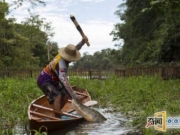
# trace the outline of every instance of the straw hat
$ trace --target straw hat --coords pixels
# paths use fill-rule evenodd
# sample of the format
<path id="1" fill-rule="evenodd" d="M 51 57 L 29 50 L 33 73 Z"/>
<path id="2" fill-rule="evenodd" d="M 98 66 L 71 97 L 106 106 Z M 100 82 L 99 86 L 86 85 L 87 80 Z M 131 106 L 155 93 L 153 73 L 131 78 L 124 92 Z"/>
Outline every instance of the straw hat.
<path id="1" fill-rule="evenodd" d="M 65 47 L 59 49 L 58 51 L 61 56 L 66 60 L 71 62 L 78 61 L 81 57 L 81 56 L 80 52 L 76 49 L 75 45 L 70 44 Z"/>

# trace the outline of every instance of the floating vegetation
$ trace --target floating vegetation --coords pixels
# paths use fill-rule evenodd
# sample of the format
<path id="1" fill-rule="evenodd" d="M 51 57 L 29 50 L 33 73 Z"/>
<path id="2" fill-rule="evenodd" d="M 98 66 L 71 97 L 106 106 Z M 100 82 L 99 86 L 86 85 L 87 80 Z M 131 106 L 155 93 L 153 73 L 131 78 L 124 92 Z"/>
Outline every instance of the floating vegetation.
<path id="1" fill-rule="evenodd" d="M 167 111 L 168 116 L 180 116 L 180 84 L 180 80 L 163 80 L 157 76 L 139 76 L 137 77 L 120 78 L 112 77 L 105 80 L 94 80 L 79 78 L 70 78 L 70 82 L 72 86 L 75 85 L 83 88 L 87 88 L 89 92 L 93 99 L 99 101 L 99 106 L 104 107 L 113 107 L 113 110 L 118 112 L 118 111 L 129 117 L 133 118 L 132 126 L 140 125 L 138 127 L 143 133 L 148 135 L 158 133 L 154 130 L 144 128 L 146 124 L 146 120 L 148 116 L 153 116 L 155 112 L 163 111 Z M 13 134 L 13 128 L 20 120 L 23 125 L 27 125 L 27 110 L 29 103 L 43 94 L 37 86 L 35 78 L 18 79 L 14 78 L 5 78 L 0 80 L 0 134 L 7 135 Z M 174 130 L 167 130 L 166 135 L 174 134 Z M 177 135 L 180 131 L 176 129 Z"/>

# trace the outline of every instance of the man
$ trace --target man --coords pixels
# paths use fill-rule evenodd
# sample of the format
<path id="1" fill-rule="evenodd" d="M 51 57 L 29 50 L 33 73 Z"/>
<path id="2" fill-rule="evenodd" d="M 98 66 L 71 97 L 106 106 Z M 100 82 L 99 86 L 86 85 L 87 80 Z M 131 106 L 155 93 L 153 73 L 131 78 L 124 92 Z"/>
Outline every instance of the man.
<path id="1" fill-rule="evenodd" d="M 86 41 L 88 41 L 87 37 L 86 37 L 83 39 L 75 46 L 71 44 L 70 44 L 65 47 L 61 48 L 58 50 L 58 54 L 55 57 L 43 70 L 40 74 L 37 80 L 37 83 L 39 87 L 43 92 L 46 96 L 50 104 L 53 104 L 54 110 L 58 111 L 62 110 L 61 109 L 65 104 L 68 99 L 69 95 L 71 98 L 73 94 L 72 89 L 68 81 L 67 76 L 68 67 L 70 62 L 74 62 L 80 59 L 81 56 L 79 51 Z M 58 113 L 54 115 L 57 117 L 59 117 Z M 75 98 L 77 97 L 76 95 Z"/>

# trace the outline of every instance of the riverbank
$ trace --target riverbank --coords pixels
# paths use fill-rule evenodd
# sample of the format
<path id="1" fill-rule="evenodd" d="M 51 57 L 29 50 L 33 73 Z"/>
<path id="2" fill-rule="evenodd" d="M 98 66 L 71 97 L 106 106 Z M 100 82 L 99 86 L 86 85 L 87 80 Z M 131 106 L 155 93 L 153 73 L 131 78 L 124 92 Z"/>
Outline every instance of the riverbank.
<path id="1" fill-rule="evenodd" d="M 113 77 L 106 80 L 93 80 L 78 78 L 70 78 L 71 85 L 75 85 L 83 88 L 87 88 L 89 92 L 93 99 L 99 101 L 99 106 L 104 107 L 110 106 L 114 108 L 113 110 L 119 112 L 123 113 L 125 116 L 133 118 L 132 125 L 137 127 L 144 135 L 154 135 L 160 133 L 152 128 L 145 129 L 147 118 L 153 116 L 155 112 L 166 111 L 168 116 L 180 116 L 180 98 L 180 80 L 167 80 L 165 81 L 160 78 L 156 76 L 152 77 L 144 76 L 138 76 L 140 77 L 119 78 Z M 20 122 L 25 125 L 27 121 L 27 108 L 30 102 L 43 94 L 39 89 L 36 84 L 36 80 L 31 78 L 23 79 L 22 80 L 9 78 L 5 78 L 0 80 L 0 100 L 1 104 L 0 115 L 0 134 L 9 134 L 13 133 L 13 126 Z M 178 129 L 174 130 L 169 130 L 163 134 L 170 135 L 175 133 L 179 134 L 180 132 Z"/>

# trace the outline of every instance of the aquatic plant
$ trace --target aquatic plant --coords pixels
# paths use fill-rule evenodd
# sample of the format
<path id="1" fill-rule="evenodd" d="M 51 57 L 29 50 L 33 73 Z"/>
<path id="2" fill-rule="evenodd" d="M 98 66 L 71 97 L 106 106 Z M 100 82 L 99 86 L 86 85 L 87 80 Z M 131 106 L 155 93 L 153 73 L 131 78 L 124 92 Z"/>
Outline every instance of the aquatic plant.
<path id="1" fill-rule="evenodd" d="M 149 132 L 146 134 L 149 135 L 152 130 L 152 135 L 154 135 L 154 132 L 158 133 L 157 131 L 148 129 L 144 129 L 147 121 L 147 117 L 153 116 L 155 112 L 166 111 L 168 116 L 178 116 L 180 113 L 180 93 L 179 88 L 180 90 L 179 80 L 163 80 L 157 76 L 134 76 L 132 77 L 124 78 L 120 78 L 112 77 L 106 80 L 90 80 L 79 78 L 79 80 L 75 79 L 71 79 L 72 83 L 79 85 L 77 86 L 88 88 L 89 91 L 94 99 L 98 101 L 100 106 L 108 106 L 110 105 L 117 109 L 114 109 L 120 111 L 127 117 L 132 117 L 133 119 L 132 125 L 134 126 L 138 125 L 139 130 L 145 134 L 145 132 Z M 163 134 L 170 135 L 175 131 L 173 130 L 169 130 Z M 176 131 L 178 133 L 180 133 L 177 129 Z"/>
<path id="2" fill-rule="evenodd" d="M 163 111 L 167 111 L 167 115 L 172 116 L 178 116 L 180 113 L 180 90 L 180 80 L 163 80 L 157 76 L 144 76 L 121 78 L 117 78 L 113 76 L 105 80 L 89 79 L 85 79 L 78 77 L 71 77 L 70 82 L 72 86 L 75 85 L 79 87 L 86 88 L 89 92 L 93 100 L 97 100 L 100 107 L 113 107 L 115 111 L 121 111 L 125 116 L 133 118 L 132 126 L 139 125 L 138 127 L 140 131 L 147 135 L 154 134 L 158 134 L 158 132 L 153 129 L 145 129 L 147 117 L 153 116 L 155 112 Z M 30 102 L 43 94 L 36 84 L 36 78 L 17 79 L 19 78 L 5 78 L 0 80 L 0 134 L 7 135 L 13 134 L 13 127 L 20 121 L 23 125 L 27 124 L 27 109 Z M 172 130 L 167 131 L 164 135 L 170 135 L 174 133 L 180 134 L 179 130 Z"/>

